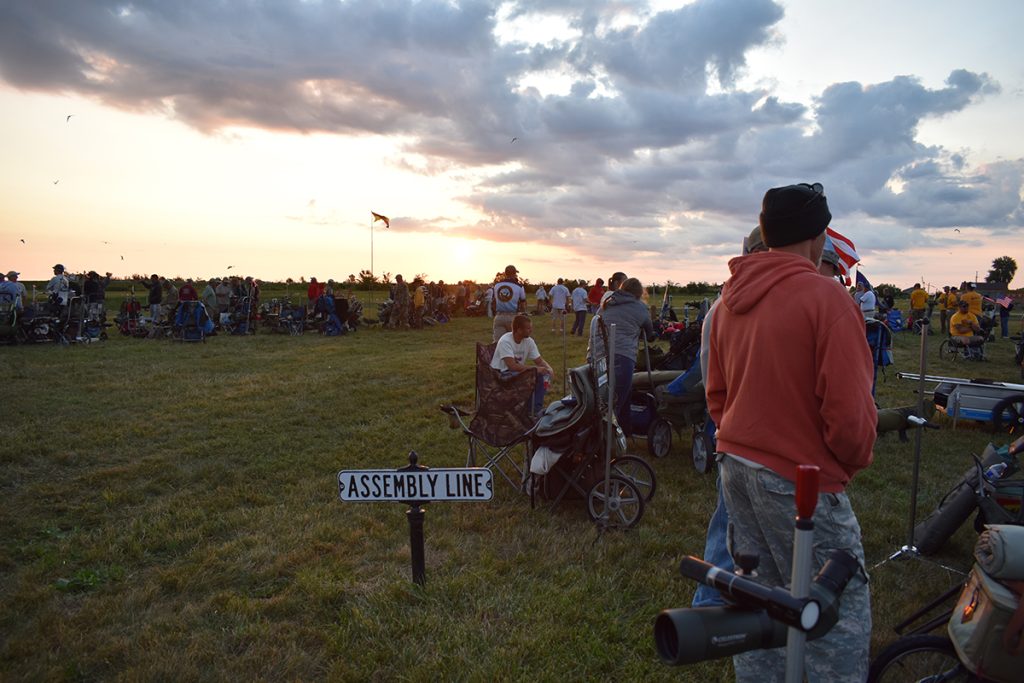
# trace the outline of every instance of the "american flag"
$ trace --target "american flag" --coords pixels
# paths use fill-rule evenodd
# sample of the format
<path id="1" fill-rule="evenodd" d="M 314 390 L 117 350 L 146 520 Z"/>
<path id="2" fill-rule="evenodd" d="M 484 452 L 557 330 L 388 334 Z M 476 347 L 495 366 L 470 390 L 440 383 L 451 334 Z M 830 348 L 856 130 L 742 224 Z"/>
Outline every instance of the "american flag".
<path id="1" fill-rule="evenodd" d="M 825 230 L 832 243 L 834 249 L 840 260 L 840 269 L 844 278 L 846 286 L 850 286 L 851 282 L 849 274 L 854 265 L 858 263 L 860 259 L 853 242 L 845 236 L 829 227 Z"/>
<path id="2" fill-rule="evenodd" d="M 1000 297 L 995 300 L 997 304 L 998 304 L 1004 308 L 1008 308 L 1014 303 L 1012 297 L 1005 295 L 1002 297 Z"/>

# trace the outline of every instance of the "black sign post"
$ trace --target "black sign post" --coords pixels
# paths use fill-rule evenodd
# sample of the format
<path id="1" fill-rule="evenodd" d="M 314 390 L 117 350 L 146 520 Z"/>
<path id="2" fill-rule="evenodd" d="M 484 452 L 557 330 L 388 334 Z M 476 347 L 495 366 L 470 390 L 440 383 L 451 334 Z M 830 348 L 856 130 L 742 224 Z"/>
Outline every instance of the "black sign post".
<path id="1" fill-rule="evenodd" d="M 358 502 L 400 502 L 409 506 L 406 513 L 409 526 L 413 583 L 425 585 L 424 521 L 425 515 L 424 504 L 437 501 L 487 501 L 493 497 L 492 472 L 486 468 L 441 468 L 433 469 L 418 464 L 418 455 L 414 450 L 408 454 L 409 465 L 395 470 L 343 470 L 338 475 L 339 496 L 343 501 Z"/>
<path id="2" fill-rule="evenodd" d="M 425 516 L 425 511 L 422 506 L 430 501 L 410 500 L 411 501 L 400 501 L 410 506 L 406 513 L 409 526 L 412 573 L 413 582 L 421 586 L 425 584 L 425 558 L 423 529 Z M 414 451 L 409 451 L 409 465 L 397 471 L 402 472 L 417 472 L 429 470 L 426 466 L 418 465 L 418 454 Z"/>

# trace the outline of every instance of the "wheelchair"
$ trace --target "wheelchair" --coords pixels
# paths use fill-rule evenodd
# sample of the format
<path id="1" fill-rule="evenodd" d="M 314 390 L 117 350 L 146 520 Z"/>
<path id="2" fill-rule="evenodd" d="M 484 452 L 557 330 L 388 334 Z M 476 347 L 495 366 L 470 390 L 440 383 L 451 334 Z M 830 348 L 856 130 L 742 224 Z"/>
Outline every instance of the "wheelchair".
<path id="1" fill-rule="evenodd" d="M 941 343 L 939 349 L 939 357 L 945 360 L 956 361 L 960 360 L 971 361 L 986 361 L 985 344 L 987 337 L 981 337 L 981 341 L 971 343 L 967 343 L 956 337 L 950 336 Z"/>

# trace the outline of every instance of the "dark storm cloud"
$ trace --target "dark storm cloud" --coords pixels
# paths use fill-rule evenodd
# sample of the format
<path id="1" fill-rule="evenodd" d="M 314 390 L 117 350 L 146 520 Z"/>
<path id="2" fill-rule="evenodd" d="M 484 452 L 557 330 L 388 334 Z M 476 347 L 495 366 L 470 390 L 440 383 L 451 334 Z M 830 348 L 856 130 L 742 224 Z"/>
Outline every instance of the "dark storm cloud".
<path id="1" fill-rule="evenodd" d="M 404 136 L 409 157 L 390 160 L 396 167 L 429 174 L 468 169 L 481 179 L 462 200 L 484 216 L 472 226 L 412 217 L 402 220 L 407 229 L 503 240 L 562 244 L 597 254 L 613 246 L 644 251 L 652 244 L 637 234 L 658 235 L 667 249 L 731 254 L 754 221 L 765 188 L 803 180 L 825 182 L 834 214 L 857 215 L 914 227 L 979 226 L 1005 231 L 1022 224 L 1020 160 L 975 169 L 963 155 L 917 141 L 921 121 L 959 112 L 999 88 L 987 75 L 956 69 L 940 88 L 928 88 L 911 75 L 879 83 L 838 82 L 824 89 L 810 107 L 780 100 L 769 91 L 736 88 L 750 49 L 781 43 L 775 28 L 784 10 L 773 0 L 698 0 L 673 11 L 654 13 L 641 3 L 521 0 L 513 3 L 431 0 L 269 2 L 24 0 L 0 3 L 0 77 L 19 89 L 82 94 L 121 109 L 156 112 L 208 132 L 235 125 L 292 131 Z M 556 13 L 573 27 L 566 35 L 541 45 L 499 40 L 499 15 L 535 21 Z M 524 77 L 556 72 L 572 84 L 565 92 L 544 92 L 523 85 Z M 334 216 L 315 212 L 315 221 L 330 223 Z"/>

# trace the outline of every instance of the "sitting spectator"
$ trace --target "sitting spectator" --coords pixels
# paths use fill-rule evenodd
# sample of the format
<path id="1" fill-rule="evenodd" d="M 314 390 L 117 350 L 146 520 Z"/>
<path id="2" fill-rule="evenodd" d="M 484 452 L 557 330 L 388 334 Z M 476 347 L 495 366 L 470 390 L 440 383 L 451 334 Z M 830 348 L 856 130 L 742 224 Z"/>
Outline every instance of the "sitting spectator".
<path id="1" fill-rule="evenodd" d="M 981 327 L 976 316 L 969 311 L 969 301 L 960 300 L 959 309 L 950 319 L 949 333 L 953 339 L 967 346 L 976 346 L 981 344 L 983 340 Z"/>
<path id="2" fill-rule="evenodd" d="M 501 372 L 503 376 L 515 375 L 528 369 L 527 363 L 532 360 L 538 369 L 532 407 L 532 414 L 537 416 L 543 409 L 543 404 L 546 391 L 546 382 L 553 374 L 553 369 L 541 356 L 536 343 L 532 338 L 532 322 L 526 314 L 516 314 L 512 322 L 512 331 L 504 334 L 499 338 L 491 364 L 491 367 Z"/>

